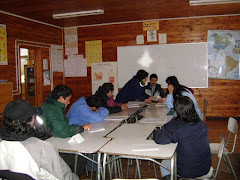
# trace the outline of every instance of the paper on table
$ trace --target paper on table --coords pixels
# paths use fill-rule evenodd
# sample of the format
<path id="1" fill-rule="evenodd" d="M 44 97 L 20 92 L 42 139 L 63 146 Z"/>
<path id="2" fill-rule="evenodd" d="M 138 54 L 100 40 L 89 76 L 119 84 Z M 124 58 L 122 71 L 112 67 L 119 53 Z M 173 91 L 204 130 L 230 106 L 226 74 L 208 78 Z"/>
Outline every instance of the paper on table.
<path id="1" fill-rule="evenodd" d="M 72 137 L 68 142 L 70 144 L 78 144 L 84 141 L 84 139 L 79 133 L 73 136 Z"/>
<path id="2" fill-rule="evenodd" d="M 159 150 L 159 146 L 156 144 L 133 144 L 132 147 L 132 151 L 158 151 Z"/>
<path id="3" fill-rule="evenodd" d="M 118 121 L 120 120 L 120 121 L 128 118 L 128 116 L 109 116 L 107 117 L 103 120 L 112 121 L 116 121 L 114 120 Z"/>
<path id="4" fill-rule="evenodd" d="M 105 131 L 105 128 L 101 127 L 99 128 L 95 128 L 88 132 L 92 133 L 96 132 Z"/>

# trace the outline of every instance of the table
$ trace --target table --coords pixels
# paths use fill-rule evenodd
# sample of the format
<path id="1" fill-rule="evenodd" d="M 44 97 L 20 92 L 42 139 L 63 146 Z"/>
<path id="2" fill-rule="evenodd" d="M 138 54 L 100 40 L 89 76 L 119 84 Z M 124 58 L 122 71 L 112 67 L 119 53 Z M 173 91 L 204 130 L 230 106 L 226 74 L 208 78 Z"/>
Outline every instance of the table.
<path id="1" fill-rule="evenodd" d="M 138 159 L 150 160 L 161 166 L 163 166 L 162 164 L 153 159 L 171 159 L 171 170 L 170 168 L 171 174 L 171 180 L 176 179 L 176 155 L 175 151 L 177 147 L 177 143 L 173 143 L 165 145 L 157 145 L 159 148 L 159 150 L 153 151 L 144 151 L 140 152 L 132 151 L 133 144 L 141 144 L 156 145 L 156 143 L 152 140 L 135 139 L 132 138 L 128 139 L 116 138 L 109 142 L 99 150 L 102 153 L 104 153 L 103 164 L 103 180 L 105 180 L 106 165 L 120 158 L 128 158 L 133 159 L 131 158 Z M 119 157 L 114 159 L 110 159 L 109 161 L 106 161 L 107 155 L 119 155 Z M 140 169 L 138 165 L 138 170 L 139 176 L 140 178 Z"/>
<path id="2" fill-rule="evenodd" d="M 155 117 L 157 116 L 146 116 L 141 119 L 137 122 L 135 123 L 146 123 L 155 124 L 157 126 L 162 126 L 171 120 L 174 116 L 168 115 L 163 115 L 159 116 Z"/>
<path id="3" fill-rule="evenodd" d="M 52 137 L 46 140 L 45 141 L 50 143 L 54 145 L 57 149 L 58 147 L 59 152 L 66 153 L 74 154 L 79 155 L 97 164 L 98 168 L 97 173 L 97 179 L 100 179 L 100 175 L 101 165 L 100 163 L 101 153 L 98 152 L 101 147 L 102 147 L 112 139 L 108 138 L 101 138 L 94 136 L 86 136 L 83 142 L 79 144 L 69 144 L 68 141 L 72 138 L 64 138 Z M 91 154 L 97 153 L 98 155 L 98 160 L 97 162 L 90 158 L 83 154 L 85 153 L 93 153 Z M 75 162 L 75 172 L 76 170 L 76 160 Z"/>
<path id="4" fill-rule="evenodd" d="M 155 124 L 138 124 L 134 123 L 136 124 L 124 124 L 111 133 L 106 136 L 106 137 L 110 138 L 125 139 L 123 138 L 132 139 L 140 138 L 143 139 L 147 139 L 151 133 L 152 133 L 156 126 Z"/>

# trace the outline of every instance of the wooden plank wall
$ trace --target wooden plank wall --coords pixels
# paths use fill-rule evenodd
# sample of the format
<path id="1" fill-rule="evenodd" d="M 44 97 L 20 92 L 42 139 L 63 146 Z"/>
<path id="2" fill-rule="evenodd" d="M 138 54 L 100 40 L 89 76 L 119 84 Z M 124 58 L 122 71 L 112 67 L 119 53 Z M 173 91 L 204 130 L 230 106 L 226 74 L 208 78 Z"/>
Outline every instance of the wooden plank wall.
<path id="1" fill-rule="evenodd" d="M 127 46 L 136 45 L 136 35 L 144 35 L 145 43 L 144 45 L 151 44 L 156 44 L 159 42 L 147 43 L 146 40 L 146 31 L 143 31 L 142 22 L 137 23 L 132 23 L 98 26 L 78 28 L 79 48 L 79 54 L 85 54 L 85 41 L 94 40 L 102 40 L 102 47 L 103 51 L 102 53 L 103 61 L 117 61 L 117 46 Z M 159 22 L 159 29 L 156 33 L 167 33 L 167 43 L 180 43 L 203 42 L 207 42 L 207 33 L 209 29 L 230 30 L 240 30 L 240 16 L 227 16 L 225 17 L 193 18 L 191 19 L 164 20 Z M 203 104 L 204 98 L 208 98 L 207 116 L 230 117 L 228 116 L 240 117 L 240 98 L 239 94 L 240 90 L 240 81 L 223 80 L 209 79 L 209 88 L 199 89 L 195 89 L 195 95 L 201 109 L 203 108 Z M 91 69 L 88 67 L 88 77 L 70 78 L 65 78 L 66 85 L 70 86 L 73 90 L 74 94 L 72 101 L 72 103 L 82 96 L 87 96 L 91 95 Z"/>
<path id="2" fill-rule="evenodd" d="M 15 65 L 16 67 L 15 60 L 15 40 L 19 40 L 30 41 L 38 43 L 54 44 L 58 45 L 62 45 L 62 29 L 49 26 L 37 23 L 19 18 L 7 15 L 0 13 L 0 24 L 5 24 L 7 29 L 7 39 L 8 61 L 8 65 L 4 66 L 0 66 L 0 79 L 7 79 L 8 81 L 13 83 L 13 89 L 16 89 L 16 72 Z M 21 98 L 21 94 L 17 96 L 14 96 L 14 99 L 18 99 Z M 43 58 L 46 58 L 46 54 L 43 54 Z M 49 58 L 48 56 L 47 59 Z"/>

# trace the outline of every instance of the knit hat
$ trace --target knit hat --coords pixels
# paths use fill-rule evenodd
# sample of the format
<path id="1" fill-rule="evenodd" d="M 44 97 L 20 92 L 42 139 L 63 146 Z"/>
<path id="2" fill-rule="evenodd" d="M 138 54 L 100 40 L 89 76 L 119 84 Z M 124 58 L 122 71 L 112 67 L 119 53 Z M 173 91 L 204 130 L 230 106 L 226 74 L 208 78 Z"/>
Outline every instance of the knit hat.
<path id="1" fill-rule="evenodd" d="M 9 119 L 17 121 L 18 120 L 20 122 L 24 122 L 35 114 L 37 113 L 35 108 L 31 105 L 25 100 L 21 99 L 13 101 L 8 104 L 7 105 L 4 112 L 3 116 Z"/>

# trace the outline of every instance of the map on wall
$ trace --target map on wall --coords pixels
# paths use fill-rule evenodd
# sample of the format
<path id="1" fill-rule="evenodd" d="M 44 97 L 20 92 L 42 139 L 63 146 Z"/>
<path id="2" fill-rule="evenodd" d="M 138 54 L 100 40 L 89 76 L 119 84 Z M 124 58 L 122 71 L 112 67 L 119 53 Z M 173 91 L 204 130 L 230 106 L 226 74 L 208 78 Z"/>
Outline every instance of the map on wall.
<path id="1" fill-rule="evenodd" d="M 114 86 L 114 95 L 115 97 L 118 92 L 118 85 L 117 68 L 117 62 L 104 62 L 100 63 L 92 63 L 91 66 L 92 87 L 92 94 L 95 94 L 96 90 L 97 92 L 98 87 L 103 85 L 103 83 L 106 83 L 111 82 Z"/>
<path id="2" fill-rule="evenodd" d="M 240 30 L 209 30 L 208 33 L 208 76 L 211 78 L 232 79 L 239 79 L 240 77 L 239 62 L 240 64 Z"/>

